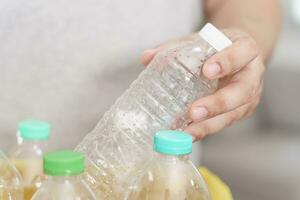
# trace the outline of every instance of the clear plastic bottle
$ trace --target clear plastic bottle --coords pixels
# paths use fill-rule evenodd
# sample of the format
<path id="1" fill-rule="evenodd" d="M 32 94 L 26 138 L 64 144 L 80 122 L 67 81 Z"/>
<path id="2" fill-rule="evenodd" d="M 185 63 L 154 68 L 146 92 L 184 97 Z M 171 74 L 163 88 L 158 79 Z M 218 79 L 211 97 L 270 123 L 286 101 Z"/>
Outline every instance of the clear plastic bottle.
<path id="1" fill-rule="evenodd" d="M 82 174 L 84 171 L 84 157 L 81 153 L 70 151 L 59 151 L 57 152 L 52 152 L 45 155 L 44 160 L 44 172 L 48 176 L 47 180 L 43 183 L 42 187 L 34 194 L 32 200 L 96 200 L 95 196 L 92 191 L 88 186 L 83 180 Z"/>
<path id="2" fill-rule="evenodd" d="M 154 141 L 154 146 L 155 154 L 151 161 L 141 170 L 133 176 L 132 182 L 129 188 L 126 200 L 208 200 L 210 199 L 208 190 L 204 180 L 197 169 L 189 159 L 189 155 L 192 151 L 192 137 L 184 132 L 178 131 L 160 131 L 155 134 Z"/>
<path id="3" fill-rule="evenodd" d="M 35 191 L 39 188 L 41 184 L 44 179 L 42 161 L 43 163 L 43 156 L 47 149 L 47 145 L 50 132 L 50 126 L 47 122 L 30 120 L 28 121 L 23 121 L 18 125 L 20 135 L 24 141 L 16 146 L 14 153 L 13 151 L 10 157 L 12 162 L 16 167 L 22 176 L 24 189 L 24 200 L 30 200 Z"/>
<path id="4" fill-rule="evenodd" d="M 152 151 L 152 138 L 154 133 L 160 130 L 173 129 L 181 128 L 190 122 L 185 113 L 192 102 L 198 98 L 211 94 L 217 89 L 217 81 L 211 81 L 206 79 L 201 72 L 203 63 L 211 56 L 217 52 L 229 46 L 231 42 L 226 36 L 211 24 L 207 24 L 193 40 L 186 41 L 176 46 L 170 48 L 158 54 L 148 66 L 132 84 L 129 88 L 104 115 L 93 131 L 86 136 L 76 149 L 85 154 L 88 164 L 85 177 L 90 186 L 98 196 L 107 199 L 117 199 L 117 195 L 122 192 L 122 188 L 126 188 L 128 176 L 138 163 L 149 156 Z"/>
<path id="5" fill-rule="evenodd" d="M 10 162 L 6 157 L 2 151 L 0 151 L 0 200 L 23 200 L 23 189 L 21 179 L 21 177 L 16 168 Z"/>

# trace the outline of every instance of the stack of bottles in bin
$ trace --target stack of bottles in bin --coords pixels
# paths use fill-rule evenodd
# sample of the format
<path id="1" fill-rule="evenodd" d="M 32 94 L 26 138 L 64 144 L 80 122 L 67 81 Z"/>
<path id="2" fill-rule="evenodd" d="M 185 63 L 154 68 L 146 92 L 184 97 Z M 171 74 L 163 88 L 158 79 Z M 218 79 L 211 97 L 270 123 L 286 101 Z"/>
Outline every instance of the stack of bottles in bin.
<path id="1" fill-rule="evenodd" d="M 204 181 L 199 173 L 189 160 L 188 155 L 191 151 L 192 137 L 179 130 L 191 122 L 186 114 L 189 106 L 197 99 L 213 93 L 218 87 L 217 80 L 208 80 L 201 73 L 204 62 L 211 56 L 229 46 L 231 42 L 225 35 L 211 24 L 207 24 L 194 39 L 169 48 L 159 53 L 126 92 L 121 96 L 100 121 L 92 132 L 88 134 L 73 152 L 67 151 L 45 154 L 51 126 L 47 122 L 35 121 L 24 121 L 19 124 L 19 143 L 8 159 L 1 155 L 0 164 L 0 200 L 12 200 L 29 199 L 38 200 L 42 199 L 60 200 L 64 199 L 107 200 L 195 200 L 210 200 L 209 194 Z M 179 129 L 178 131 L 162 131 L 160 130 Z M 82 157 L 87 158 L 84 166 Z"/>
<path id="2" fill-rule="evenodd" d="M 44 142 L 48 139 L 50 127 L 46 122 L 28 121 L 20 123 L 19 132 L 22 139 L 22 144 L 14 152 L 11 157 L 12 159 L 8 160 L 3 153 L 0 153 L 1 158 L 0 167 L 0 200 L 48 200 L 76 200 L 80 199 L 87 200 L 96 200 L 97 198 L 90 188 L 85 183 L 82 176 L 84 169 L 84 157 L 81 153 L 70 151 L 51 152 L 46 154 L 43 159 L 41 154 L 32 154 L 30 149 L 37 149 L 37 144 Z M 209 194 L 203 179 L 197 170 L 190 161 L 188 157 L 192 150 L 192 136 L 179 131 L 161 131 L 155 134 L 154 141 L 154 149 L 156 153 L 149 161 L 130 178 L 130 186 L 123 191 L 122 199 L 127 200 L 168 200 L 166 199 L 179 200 L 185 199 L 192 200 L 209 200 Z M 43 172 L 48 176 L 47 180 L 39 177 L 44 177 Z"/>
<path id="3" fill-rule="evenodd" d="M 129 186 L 124 191 L 120 199 L 129 200 L 207 200 L 210 199 L 208 190 L 204 181 L 197 169 L 191 162 L 188 155 L 192 152 L 192 138 L 190 135 L 180 131 L 165 130 L 156 133 L 154 139 L 154 148 L 155 154 L 138 170 L 129 179 Z M 85 169 L 84 157 L 81 153 L 72 151 L 58 151 L 48 153 L 44 155 L 42 164 L 43 172 L 36 170 L 42 165 L 31 157 L 20 157 L 17 163 L 14 157 L 13 163 L 7 159 L 1 151 L 0 154 L 0 200 L 67 200 L 101 200 L 88 186 L 83 177 L 83 173 Z M 44 176 L 43 171 L 47 177 L 42 179 L 38 178 L 33 178 L 28 181 L 28 177 L 39 177 Z M 23 135 L 21 131 L 21 135 L 24 140 Z M 29 146 L 34 148 L 34 145 Z"/>

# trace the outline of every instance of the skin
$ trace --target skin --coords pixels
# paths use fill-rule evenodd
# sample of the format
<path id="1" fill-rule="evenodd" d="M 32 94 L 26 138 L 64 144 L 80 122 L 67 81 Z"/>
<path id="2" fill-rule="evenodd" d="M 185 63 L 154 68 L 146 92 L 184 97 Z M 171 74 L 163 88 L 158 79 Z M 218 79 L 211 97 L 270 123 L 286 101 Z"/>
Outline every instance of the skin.
<path id="1" fill-rule="evenodd" d="M 219 89 L 212 95 L 199 99 L 192 104 L 189 113 L 192 122 L 185 130 L 193 135 L 194 140 L 199 140 L 207 135 L 215 133 L 232 124 L 252 114 L 259 103 L 263 88 L 263 83 L 266 66 L 265 66 L 275 46 L 281 23 L 280 6 L 278 0 L 204 0 L 204 11 L 209 22 L 213 23 L 217 27 L 232 40 L 233 44 L 229 47 L 209 58 L 204 65 L 202 71 L 205 76 L 210 79 L 219 79 Z M 153 49 L 146 50 L 142 55 L 142 63 L 146 66 L 158 52 L 169 46 L 184 40 L 188 40 L 194 37 L 196 33 L 177 39 L 166 42 Z"/>

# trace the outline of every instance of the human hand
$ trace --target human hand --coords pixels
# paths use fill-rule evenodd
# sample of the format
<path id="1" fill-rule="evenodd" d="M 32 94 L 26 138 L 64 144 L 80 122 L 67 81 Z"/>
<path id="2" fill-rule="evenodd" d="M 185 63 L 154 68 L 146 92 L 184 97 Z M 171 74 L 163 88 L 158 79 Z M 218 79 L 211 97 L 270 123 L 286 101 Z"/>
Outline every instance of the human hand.
<path id="1" fill-rule="evenodd" d="M 208 59 L 205 63 L 202 70 L 203 74 L 209 79 L 219 79 L 219 88 L 214 94 L 196 100 L 191 106 L 189 112 L 189 116 L 192 121 L 184 130 L 192 134 L 195 140 L 201 139 L 207 135 L 215 133 L 232 124 L 252 114 L 259 103 L 262 91 L 265 68 L 263 61 L 259 53 L 259 49 L 254 38 L 240 29 L 223 29 L 222 32 L 230 38 L 233 43 L 232 45 L 222 51 L 217 53 Z M 183 38 L 170 41 L 153 49 L 145 51 L 142 55 L 142 64 L 147 65 L 159 51 L 169 46 L 182 41 L 191 39 L 196 34 Z"/>

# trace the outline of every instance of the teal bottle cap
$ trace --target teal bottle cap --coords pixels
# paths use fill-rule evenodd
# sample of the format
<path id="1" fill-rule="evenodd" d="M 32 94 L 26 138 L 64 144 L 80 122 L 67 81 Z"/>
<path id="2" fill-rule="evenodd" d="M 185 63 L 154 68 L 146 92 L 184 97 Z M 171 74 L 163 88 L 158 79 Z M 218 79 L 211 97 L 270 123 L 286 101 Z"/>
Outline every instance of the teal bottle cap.
<path id="1" fill-rule="evenodd" d="M 18 128 L 20 135 L 23 139 L 32 140 L 47 140 L 49 137 L 51 128 L 49 123 L 43 121 L 33 120 L 27 120 L 19 123 Z"/>
<path id="2" fill-rule="evenodd" d="M 81 153 L 72 151 L 55 151 L 57 152 L 52 152 L 45 155 L 44 157 L 43 164 L 45 174 L 53 176 L 66 176 L 77 175 L 83 173 L 84 169 L 84 157 Z"/>
<path id="3" fill-rule="evenodd" d="M 164 130 L 156 133 L 154 137 L 154 150 L 157 152 L 165 154 L 174 155 L 181 155 L 188 154 L 192 152 L 192 136 L 182 131 L 172 130 Z"/>

